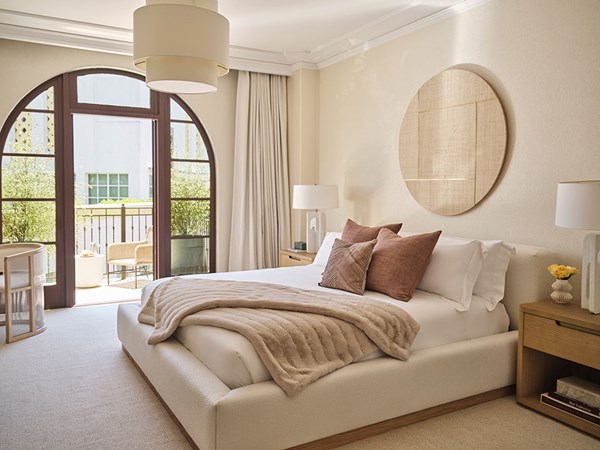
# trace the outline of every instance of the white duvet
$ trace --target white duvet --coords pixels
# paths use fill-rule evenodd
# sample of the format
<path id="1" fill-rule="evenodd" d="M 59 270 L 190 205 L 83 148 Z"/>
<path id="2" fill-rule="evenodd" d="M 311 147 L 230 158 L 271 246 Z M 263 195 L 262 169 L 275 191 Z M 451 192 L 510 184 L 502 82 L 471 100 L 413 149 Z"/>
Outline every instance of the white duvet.
<path id="1" fill-rule="evenodd" d="M 383 294 L 367 291 L 365 295 L 394 305 L 405 310 L 420 324 L 421 328 L 412 346 L 412 351 L 505 332 L 509 329 L 509 318 L 502 303 L 492 311 L 488 311 L 483 300 L 473 295 L 468 311 L 460 312 L 442 298 L 434 294 L 417 290 L 409 302 L 395 300 Z M 272 379 L 270 375 L 251 344 L 240 334 L 224 329 L 199 325 L 191 325 L 178 328 L 174 335 L 192 354 L 202 362 L 231 389 Z M 353 295 L 343 291 L 338 291 L 318 286 L 324 266 L 315 264 L 305 266 L 199 275 L 192 277 L 229 280 L 264 282 L 287 285 L 299 288 Z M 151 291 L 163 279 L 154 281 L 143 290 L 142 302 Z M 365 359 L 383 356 L 383 352 L 376 352 Z"/>

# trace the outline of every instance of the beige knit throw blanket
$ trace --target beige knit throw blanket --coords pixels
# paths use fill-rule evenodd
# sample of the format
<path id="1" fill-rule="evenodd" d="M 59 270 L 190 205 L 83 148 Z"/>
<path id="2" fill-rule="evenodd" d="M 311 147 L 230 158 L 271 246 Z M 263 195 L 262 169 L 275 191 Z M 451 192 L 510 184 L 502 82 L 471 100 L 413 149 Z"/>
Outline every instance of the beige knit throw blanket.
<path id="1" fill-rule="evenodd" d="M 220 327 L 240 333 L 250 341 L 277 384 L 291 397 L 311 382 L 369 354 L 379 348 L 389 355 L 405 361 L 419 328 L 418 324 L 408 313 L 393 305 L 363 297 L 332 294 L 263 283 L 181 278 L 176 277 L 157 286 L 149 296 L 137 317 L 140 322 L 154 325 L 155 329 L 148 339 L 148 344 L 156 344 L 169 338 L 178 326 L 197 324 Z"/>

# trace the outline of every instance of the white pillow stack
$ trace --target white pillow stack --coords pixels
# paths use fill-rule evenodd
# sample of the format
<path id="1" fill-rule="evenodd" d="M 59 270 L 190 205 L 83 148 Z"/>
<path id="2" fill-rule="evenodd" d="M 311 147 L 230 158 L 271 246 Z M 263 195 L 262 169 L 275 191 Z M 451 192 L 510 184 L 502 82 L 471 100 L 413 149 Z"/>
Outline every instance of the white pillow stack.
<path id="1" fill-rule="evenodd" d="M 429 265 L 417 289 L 434 293 L 451 302 L 458 311 L 464 311 L 468 309 L 473 295 L 482 298 L 485 302 L 488 310 L 492 311 L 504 297 L 505 281 L 506 274 L 511 256 L 516 252 L 513 247 L 501 240 L 472 240 L 441 236 L 432 254 Z M 326 266 L 335 238 L 341 238 L 341 232 L 328 232 L 314 260 L 314 264 Z M 413 235 L 418 233 L 401 232 L 401 235 Z"/>
<path id="2" fill-rule="evenodd" d="M 484 247 L 482 242 L 477 240 L 464 241 L 457 239 L 440 237 L 431 257 L 429 265 L 417 289 L 434 293 L 452 302 L 454 307 L 459 311 L 469 310 L 473 290 L 484 262 Z"/>
<path id="3" fill-rule="evenodd" d="M 321 265 L 325 267 L 329 258 L 335 239 L 341 239 L 342 232 L 327 232 L 325 237 L 314 259 L 313 264 Z"/>
<path id="4" fill-rule="evenodd" d="M 481 271 L 473 288 L 473 294 L 484 299 L 488 310 L 492 311 L 496 306 L 504 297 L 506 274 L 511 256 L 515 254 L 515 248 L 504 242 L 499 240 L 485 240 L 481 242 L 487 250 Z"/>

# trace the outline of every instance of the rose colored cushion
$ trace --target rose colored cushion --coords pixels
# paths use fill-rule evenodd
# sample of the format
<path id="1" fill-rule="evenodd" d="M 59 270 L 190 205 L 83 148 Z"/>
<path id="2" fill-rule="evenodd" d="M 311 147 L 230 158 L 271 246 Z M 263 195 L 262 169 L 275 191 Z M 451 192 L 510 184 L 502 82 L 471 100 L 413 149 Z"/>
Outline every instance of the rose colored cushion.
<path id="1" fill-rule="evenodd" d="M 323 273 L 322 280 L 318 285 L 325 287 L 338 289 L 362 295 L 364 293 L 367 271 L 376 242 L 376 240 L 353 244 L 343 241 L 339 239 L 335 239 L 327 264 Z"/>
<path id="2" fill-rule="evenodd" d="M 388 229 L 395 234 L 397 234 L 402 225 L 401 223 L 397 224 L 391 224 L 375 227 L 366 227 L 358 224 L 350 219 L 348 218 L 343 230 L 341 239 L 346 242 L 354 243 L 370 241 L 377 238 L 380 230 L 384 228 Z"/>
<path id="3" fill-rule="evenodd" d="M 401 237 L 386 228 L 382 228 L 379 232 L 367 276 L 366 289 L 383 293 L 396 299 L 406 301 L 410 300 L 415 289 L 421 280 L 427 268 L 433 251 L 442 231 L 405 237 Z"/>

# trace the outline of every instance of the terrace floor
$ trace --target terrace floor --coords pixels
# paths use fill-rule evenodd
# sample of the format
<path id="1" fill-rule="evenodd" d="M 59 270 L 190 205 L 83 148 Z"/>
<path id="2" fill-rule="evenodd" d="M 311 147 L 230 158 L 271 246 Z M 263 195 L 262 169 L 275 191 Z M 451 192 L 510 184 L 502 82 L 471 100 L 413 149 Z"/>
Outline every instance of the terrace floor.
<path id="1" fill-rule="evenodd" d="M 111 281 L 110 286 L 106 284 L 106 280 L 104 278 L 102 285 L 98 287 L 84 288 L 77 288 L 75 296 L 76 300 L 76 306 L 82 306 L 112 303 L 140 301 L 141 289 L 152 280 L 143 276 L 138 276 L 138 288 L 134 289 L 134 281 L 133 277 L 126 278 L 125 280 Z"/>

